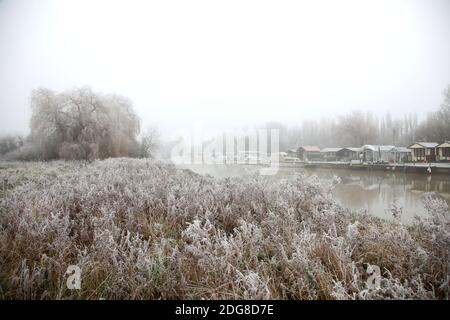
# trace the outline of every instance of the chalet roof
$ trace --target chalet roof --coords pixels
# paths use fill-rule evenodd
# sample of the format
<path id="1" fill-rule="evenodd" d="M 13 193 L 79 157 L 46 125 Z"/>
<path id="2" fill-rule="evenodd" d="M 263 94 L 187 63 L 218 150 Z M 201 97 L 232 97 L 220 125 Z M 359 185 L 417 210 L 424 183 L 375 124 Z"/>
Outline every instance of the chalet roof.
<path id="1" fill-rule="evenodd" d="M 344 148 L 324 148 L 319 151 L 322 153 L 333 152 L 337 152 L 343 149 Z"/>
<path id="2" fill-rule="evenodd" d="M 365 150 L 370 149 L 368 150 L 376 151 L 377 149 L 375 146 L 371 145 L 364 145 L 361 149 Z"/>
<path id="3" fill-rule="evenodd" d="M 302 149 L 307 152 L 320 152 L 320 148 L 316 146 L 302 146 L 298 149 Z"/>
<path id="4" fill-rule="evenodd" d="M 389 151 L 396 147 L 392 145 L 366 145 L 362 147 L 363 150 L 367 150 L 368 149 L 372 151 Z"/>
<path id="5" fill-rule="evenodd" d="M 409 149 L 406 147 L 396 147 L 392 150 L 395 152 L 402 153 L 410 153 L 411 151 L 411 149 Z"/>
<path id="6" fill-rule="evenodd" d="M 425 148 L 434 148 L 438 146 L 438 143 L 434 142 L 416 142 L 414 143 L 407 148 L 411 148 L 413 145 L 417 144 Z"/>
<path id="7" fill-rule="evenodd" d="M 347 149 L 354 152 L 358 152 L 361 151 L 361 148 L 357 147 L 346 147 L 343 149 Z"/>
<path id="8" fill-rule="evenodd" d="M 442 143 L 437 146 L 438 147 L 450 147 L 450 141 L 446 141 Z"/>

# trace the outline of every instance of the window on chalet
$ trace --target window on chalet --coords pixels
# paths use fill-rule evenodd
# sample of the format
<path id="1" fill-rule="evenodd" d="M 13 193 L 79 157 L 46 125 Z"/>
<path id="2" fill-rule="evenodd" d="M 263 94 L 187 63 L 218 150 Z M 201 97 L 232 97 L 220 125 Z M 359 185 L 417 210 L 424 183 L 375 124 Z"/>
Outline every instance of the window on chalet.
<path id="1" fill-rule="evenodd" d="M 418 157 L 424 157 L 425 155 L 425 149 L 421 148 L 419 149 L 414 149 L 415 156 Z"/>
<path id="2" fill-rule="evenodd" d="M 442 148 L 442 153 L 444 157 L 450 157 L 450 148 Z"/>

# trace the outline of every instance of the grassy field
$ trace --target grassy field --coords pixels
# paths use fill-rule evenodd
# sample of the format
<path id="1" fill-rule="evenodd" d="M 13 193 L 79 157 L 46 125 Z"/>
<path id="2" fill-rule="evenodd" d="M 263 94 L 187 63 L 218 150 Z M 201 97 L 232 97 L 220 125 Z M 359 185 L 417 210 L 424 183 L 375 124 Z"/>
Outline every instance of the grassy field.
<path id="1" fill-rule="evenodd" d="M 177 168 L 170 164 L 149 160 L 112 159 L 92 162 L 0 163 L 1 200 L 0 205 L 0 299 L 176 299 L 180 298 L 255 299 L 449 299 L 450 253 L 450 212 L 445 202 L 429 198 L 425 202 L 430 215 L 406 226 L 399 221 L 389 222 L 341 208 L 330 195 L 335 182 L 323 182 L 314 177 L 307 178 L 301 175 L 274 183 L 262 177 L 217 179 Z M 68 265 L 78 265 L 81 269 L 81 290 L 69 290 L 66 285 Z M 380 267 L 379 285 L 371 286 L 373 276 L 370 271 Z M 393 209 L 394 216 L 401 214 L 400 210 Z"/>

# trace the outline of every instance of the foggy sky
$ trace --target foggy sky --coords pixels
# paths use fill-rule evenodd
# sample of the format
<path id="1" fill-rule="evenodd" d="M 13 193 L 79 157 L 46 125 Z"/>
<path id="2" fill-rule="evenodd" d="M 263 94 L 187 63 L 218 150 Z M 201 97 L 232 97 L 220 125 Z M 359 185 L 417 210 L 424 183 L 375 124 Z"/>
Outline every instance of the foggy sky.
<path id="1" fill-rule="evenodd" d="M 120 93 L 132 99 L 144 126 L 154 122 L 167 131 L 198 122 L 214 128 L 255 124 L 270 120 L 278 120 L 289 124 L 348 112 L 354 109 L 371 110 L 378 115 L 390 110 L 394 116 L 407 112 L 417 112 L 421 115 L 439 108 L 443 90 L 450 82 L 450 0 L 304 1 L 212 1 L 98 1 L 0 0 L 0 132 L 28 132 L 30 113 L 29 101 L 31 90 L 43 86 L 57 91 L 81 85 L 90 85 L 95 91 Z"/>

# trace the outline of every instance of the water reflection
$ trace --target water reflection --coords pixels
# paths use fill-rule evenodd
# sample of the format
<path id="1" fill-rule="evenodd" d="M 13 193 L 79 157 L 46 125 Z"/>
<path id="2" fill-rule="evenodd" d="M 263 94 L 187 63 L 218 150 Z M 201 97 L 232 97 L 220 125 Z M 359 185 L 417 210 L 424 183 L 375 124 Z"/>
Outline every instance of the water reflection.
<path id="1" fill-rule="evenodd" d="M 334 194 L 340 204 L 353 210 L 366 209 L 368 213 L 386 219 L 393 219 L 388 209 L 394 204 L 403 209 L 402 222 L 409 223 L 415 215 L 422 215 L 426 214 L 423 202 L 424 195 L 430 192 L 450 203 L 450 177 L 446 175 L 407 174 L 390 172 L 372 171 L 334 170 L 326 169 L 308 169 L 282 168 L 276 176 L 271 178 L 275 179 L 288 178 L 297 172 L 301 172 L 307 175 L 316 175 L 322 179 L 332 179 L 334 175 L 341 179 L 341 183 L 335 187 Z M 201 174 L 209 174 L 217 177 L 236 176 L 244 176 L 256 171 L 256 168 L 232 166 L 198 166 L 189 168 Z"/>
<path id="2" fill-rule="evenodd" d="M 334 191 L 337 201 L 346 207 L 356 210 L 364 208 L 371 214 L 384 218 L 391 219 L 391 215 L 388 209 L 394 204 L 398 207 L 402 208 L 403 212 L 402 221 L 409 222 L 413 219 L 414 215 L 422 215 L 426 213 L 423 203 L 423 199 L 424 195 L 430 192 L 450 202 L 450 180 L 448 176 L 444 175 L 434 175 L 412 174 L 393 173 L 340 170 L 336 171 L 326 170 L 308 170 L 306 174 L 317 174 L 320 178 L 330 179 L 334 175 L 341 177 L 341 182 Z"/>

